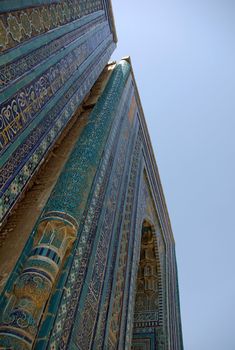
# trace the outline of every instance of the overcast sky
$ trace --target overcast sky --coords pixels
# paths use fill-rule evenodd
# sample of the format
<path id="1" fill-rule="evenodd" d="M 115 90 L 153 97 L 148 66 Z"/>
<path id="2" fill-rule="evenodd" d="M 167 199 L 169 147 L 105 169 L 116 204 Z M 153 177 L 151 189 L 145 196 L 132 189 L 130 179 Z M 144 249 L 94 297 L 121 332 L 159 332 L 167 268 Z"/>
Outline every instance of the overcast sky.
<path id="1" fill-rule="evenodd" d="M 130 54 L 161 177 L 176 242 L 184 344 L 185 350 L 235 350 L 235 215 L 234 210 L 235 188 L 235 0 L 230 0 L 113 0 L 114 14 L 119 42 L 113 58 L 118 60 Z"/>

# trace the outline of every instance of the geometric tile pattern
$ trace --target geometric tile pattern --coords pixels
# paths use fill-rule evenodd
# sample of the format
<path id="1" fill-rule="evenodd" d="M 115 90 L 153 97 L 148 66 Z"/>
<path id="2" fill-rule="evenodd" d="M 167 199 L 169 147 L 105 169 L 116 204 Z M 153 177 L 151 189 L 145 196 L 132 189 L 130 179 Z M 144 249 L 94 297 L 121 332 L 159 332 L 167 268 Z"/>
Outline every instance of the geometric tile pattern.
<path id="1" fill-rule="evenodd" d="M 66 0 L 62 2 L 57 0 L 57 3 L 51 4 L 51 1 L 46 1 L 40 6 L 30 7 L 26 7 L 30 4 L 25 1 L 21 1 L 19 7 L 23 5 L 27 8 L 24 8 L 16 9 L 15 6 L 8 5 L 7 11 L 7 15 L 4 14 L 0 15 L 0 26 L 1 30 L 0 45 L 1 52 L 16 46 L 20 43 L 28 40 L 41 34 L 59 27 L 75 20 L 83 16 L 101 9 L 102 7 L 102 0 L 92 0 L 88 1 L 80 0 Z"/>

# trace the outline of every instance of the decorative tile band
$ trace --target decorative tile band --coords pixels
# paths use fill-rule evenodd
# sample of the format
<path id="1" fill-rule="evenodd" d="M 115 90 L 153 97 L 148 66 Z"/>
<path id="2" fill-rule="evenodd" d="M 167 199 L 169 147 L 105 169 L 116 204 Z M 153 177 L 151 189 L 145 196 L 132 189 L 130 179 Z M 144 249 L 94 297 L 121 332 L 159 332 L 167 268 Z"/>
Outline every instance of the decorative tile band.
<path id="1" fill-rule="evenodd" d="M 64 222 L 72 222 L 74 226 L 74 228 L 75 226 L 77 231 L 79 227 L 79 224 L 76 219 L 67 213 L 66 212 L 50 211 L 43 215 L 43 219 L 40 221 L 45 220 L 51 220 L 55 218 L 57 218 L 58 221 L 59 219 Z"/>
<path id="2" fill-rule="evenodd" d="M 45 45 L 41 46 L 33 51 L 11 62 L 5 64 L 0 67 L 0 91 L 3 90 L 33 68 L 40 63 L 40 64 L 61 49 L 71 43 L 76 39 L 82 35 L 86 33 L 94 27 L 103 22 L 104 22 L 105 18 L 104 13 L 102 12 L 94 19 L 91 18 L 89 22 L 82 25 L 79 23 L 82 21 L 78 21 L 78 28 L 71 31 L 50 42 Z M 90 16 L 87 17 L 90 18 Z"/>
<path id="3" fill-rule="evenodd" d="M 132 189 L 129 185 L 131 180 L 132 184 L 135 178 L 132 166 L 133 166 L 133 161 L 137 158 L 135 146 L 138 133 L 139 124 L 136 112 L 135 104 L 133 104 L 134 96 L 128 96 L 127 98 L 131 99 L 130 109 L 126 117 L 128 117 L 132 131 L 131 139 L 128 148 L 128 165 L 125 169 L 125 176 L 122 182 L 122 189 L 124 197 L 123 203 L 120 199 L 120 204 L 118 210 L 120 225 L 119 222 L 114 229 L 116 233 L 116 237 L 114 237 L 114 247 L 110 249 L 110 259 L 106 268 L 106 276 L 104 281 L 105 287 L 103 290 L 102 299 L 100 304 L 94 337 L 91 348 L 101 349 L 106 347 L 105 336 L 105 332 L 109 332 L 110 326 L 109 317 L 112 307 L 115 286 L 118 270 L 119 256 L 122 256 L 122 251 L 126 246 L 123 239 L 122 231 L 126 229 L 130 230 L 130 225 L 126 226 L 123 220 L 130 220 L 130 209 L 132 204 L 129 197 L 132 196 Z M 128 214 L 124 213 L 125 207 L 128 207 Z M 119 288 L 123 284 L 118 282 Z M 125 259 L 121 259 L 123 263 L 125 263 Z"/>
<path id="4" fill-rule="evenodd" d="M 136 171 L 136 184 L 132 191 L 134 191 L 134 204 L 133 209 L 129 217 L 130 233 L 129 248 L 126 267 L 124 287 L 124 292 L 123 296 L 119 330 L 119 336 L 117 340 L 118 346 L 124 349 L 129 349 L 131 345 L 132 333 L 132 328 L 134 312 L 135 288 L 132 287 L 135 286 L 135 278 L 138 267 L 139 252 L 137 247 L 140 247 L 141 228 L 142 222 L 140 216 L 144 213 L 145 207 L 145 203 L 144 198 L 141 193 L 141 180 L 143 169 L 143 156 L 142 149 L 143 137 L 141 127 L 139 129 L 137 142 L 135 146 L 140 148 L 139 153 L 139 157 L 138 162 L 136 159 L 136 167 L 138 168 L 133 170 Z M 136 265 L 132 264 L 134 259 L 136 261 Z M 111 342 L 111 338 L 109 338 L 109 345 Z M 139 118 L 139 111 L 136 112 Z"/>
<path id="5" fill-rule="evenodd" d="M 114 348 L 119 339 L 120 326 L 122 313 L 121 313 L 123 301 L 123 296 L 125 289 L 126 270 L 127 266 L 128 256 L 131 251 L 130 247 L 131 243 L 131 218 L 133 210 L 134 203 L 135 187 L 137 179 L 137 173 L 140 154 L 141 140 L 139 136 L 136 142 L 134 150 L 133 155 L 132 163 L 130 171 L 131 176 L 128 187 L 124 219 L 123 226 L 121 246 L 119 255 L 119 259 L 116 278 L 113 280 L 116 285 L 116 289 L 114 291 L 112 310 L 110 320 L 106 320 L 108 326 L 107 328 L 109 331 L 109 341 L 113 344 Z"/>
<path id="6" fill-rule="evenodd" d="M 60 261 L 60 258 L 56 252 L 50 248 L 45 247 L 41 246 L 42 247 L 37 247 L 33 249 L 30 255 L 31 256 L 35 256 L 39 255 L 44 256 L 49 258 L 53 261 L 58 265 Z"/>
<path id="7" fill-rule="evenodd" d="M 69 80 L 73 75 L 78 73 L 78 69 L 81 65 L 88 57 L 110 34 L 108 25 L 102 24 L 94 31 L 96 32 L 91 31 L 88 37 L 85 36 L 78 47 L 77 44 L 73 50 L 69 47 L 70 51 L 67 55 L 64 55 L 65 49 L 63 52 L 63 56 L 56 64 L 52 65 L 40 76 L 31 83 L 25 86 L 7 101 L 1 104 L 0 117 L 0 154 L 4 153 L 10 144 L 12 144 L 32 122 L 38 115 L 44 107 L 58 92 Z M 42 68 L 40 65 L 40 71 Z"/>
<path id="8" fill-rule="evenodd" d="M 132 165 L 135 163 L 137 154 L 136 153 L 136 138 L 138 131 L 138 122 L 135 114 L 130 113 L 132 108 L 131 107 L 128 116 L 136 117 L 132 127 L 132 141 L 129 145 L 128 149 L 129 157 L 128 166 L 125 170 L 125 176 L 122 182 L 124 198 L 125 200 L 121 202 L 116 214 L 119 218 L 120 224 L 113 229 L 116 235 L 114 239 L 115 245 L 113 249 L 110 249 L 110 255 L 112 255 L 112 259 L 107 267 L 106 278 L 109 273 L 108 280 L 104 280 L 105 286 L 103 293 L 103 299 L 100 306 L 94 339 L 94 343 L 92 343 L 92 347 L 101 349 L 106 348 L 112 349 L 111 344 L 107 345 L 106 336 L 109 332 L 114 330 L 118 332 L 117 318 L 121 316 L 117 311 L 121 303 L 121 298 L 120 294 L 124 291 L 124 285 L 122 280 L 119 275 L 125 273 L 125 269 L 124 265 L 127 263 L 123 254 L 123 249 L 126 249 L 128 245 L 126 242 L 126 234 L 122 235 L 123 229 L 130 232 L 130 216 L 132 204 L 129 200 L 133 193 L 133 188 L 128 184 L 135 182 L 135 176 Z M 112 311 L 115 315 L 115 323 L 110 321 Z M 124 222 L 125 218 L 129 223 L 127 227 Z M 119 261 L 122 265 L 122 269 L 118 267 Z M 125 207 L 128 207 L 128 213 L 125 212 Z M 115 295 L 115 285 L 117 289 L 117 295 Z M 132 124 L 132 121 L 129 119 Z"/>
<path id="9" fill-rule="evenodd" d="M 14 47 L 20 43 L 23 42 L 48 31 L 56 28 L 88 14 L 103 9 L 102 0 L 65 0 L 56 4 L 49 4 L 38 7 L 31 7 L 17 11 L 1 14 L 0 17 L 0 53 Z"/>
<path id="10" fill-rule="evenodd" d="M 31 6 L 37 6 L 42 5 L 56 3 L 58 3 L 62 0 L 24 0 L 19 2 L 19 0 L 11 0 L 9 3 L 9 0 L 1 0 L 1 7 L 0 12 L 4 12 L 17 10 Z"/>

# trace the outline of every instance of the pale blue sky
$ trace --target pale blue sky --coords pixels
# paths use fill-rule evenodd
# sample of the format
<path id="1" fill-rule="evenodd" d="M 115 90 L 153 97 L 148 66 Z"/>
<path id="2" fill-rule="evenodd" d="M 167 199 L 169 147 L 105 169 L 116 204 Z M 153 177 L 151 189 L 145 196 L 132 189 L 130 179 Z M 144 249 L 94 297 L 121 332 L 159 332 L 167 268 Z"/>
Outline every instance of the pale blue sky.
<path id="1" fill-rule="evenodd" d="M 118 60 L 130 54 L 163 185 L 176 242 L 183 332 L 185 350 L 235 350 L 235 224 L 234 203 L 235 191 L 235 0 L 156 0 L 136 1 L 112 0 L 119 42 L 113 58 Z"/>

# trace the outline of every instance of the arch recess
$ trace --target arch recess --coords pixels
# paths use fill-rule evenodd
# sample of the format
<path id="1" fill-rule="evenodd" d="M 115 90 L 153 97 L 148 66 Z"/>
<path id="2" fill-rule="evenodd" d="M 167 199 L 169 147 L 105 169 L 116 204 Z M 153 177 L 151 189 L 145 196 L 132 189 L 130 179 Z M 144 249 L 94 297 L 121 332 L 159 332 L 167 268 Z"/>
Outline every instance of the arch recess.
<path id="1" fill-rule="evenodd" d="M 136 290 L 134 314 L 133 327 L 132 350 L 144 349 L 145 350 L 156 349 L 157 345 L 157 330 L 161 324 L 160 309 L 162 304 L 161 299 L 162 294 L 161 287 L 162 285 L 161 280 L 160 263 L 158 253 L 157 244 L 154 225 L 150 221 L 145 219 L 142 225 L 141 243 L 140 250 L 140 255 L 136 285 Z"/>

